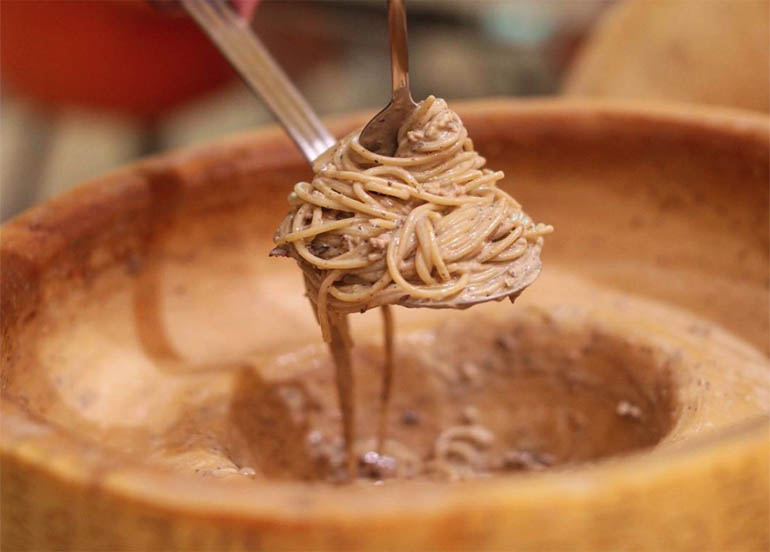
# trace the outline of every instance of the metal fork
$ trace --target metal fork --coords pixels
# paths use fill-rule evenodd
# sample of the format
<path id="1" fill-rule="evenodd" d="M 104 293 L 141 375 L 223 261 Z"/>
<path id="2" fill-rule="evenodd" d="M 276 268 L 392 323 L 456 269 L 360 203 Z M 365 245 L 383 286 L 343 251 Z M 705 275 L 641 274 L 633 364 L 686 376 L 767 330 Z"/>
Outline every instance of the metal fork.
<path id="1" fill-rule="evenodd" d="M 263 99 L 306 158 L 310 164 L 336 141 L 301 94 L 292 83 L 259 39 L 251 30 L 247 21 L 231 9 L 225 0 L 179 0 L 189 14 L 216 45 L 238 72 L 248 86 Z"/>

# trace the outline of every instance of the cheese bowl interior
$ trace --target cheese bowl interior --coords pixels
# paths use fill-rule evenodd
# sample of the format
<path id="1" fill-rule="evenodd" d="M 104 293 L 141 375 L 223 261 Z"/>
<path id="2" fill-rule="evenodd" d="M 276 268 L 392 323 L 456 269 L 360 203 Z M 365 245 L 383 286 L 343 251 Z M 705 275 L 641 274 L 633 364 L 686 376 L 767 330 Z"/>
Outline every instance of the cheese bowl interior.
<path id="1" fill-rule="evenodd" d="M 487 165 L 506 171 L 505 185 L 531 214 L 557 228 L 544 244 L 542 276 L 517 302 L 482 305 L 462 312 L 396 309 L 398 356 L 390 435 L 428 457 L 436 435 L 474 409 L 496 437 L 486 454 L 495 461 L 493 476 L 454 483 L 424 479 L 347 486 L 329 482 L 334 466 L 314 453 L 309 441 L 339 437 L 330 365 L 293 261 L 267 257 L 292 184 L 311 175 L 280 130 L 267 129 L 144 161 L 98 179 L 10 221 L 2 230 L 2 455 L 3 545 L 12 548 L 365 549 L 636 548 L 762 548 L 768 541 L 768 120 L 739 112 L 658 106 L 500 100 L 456 105 Z M 374 436 L 381 352 L 378 314 L 353 315 L 360 438 Z M 366 120 L 354 115 L 333 123 L 337 136 Z"/>

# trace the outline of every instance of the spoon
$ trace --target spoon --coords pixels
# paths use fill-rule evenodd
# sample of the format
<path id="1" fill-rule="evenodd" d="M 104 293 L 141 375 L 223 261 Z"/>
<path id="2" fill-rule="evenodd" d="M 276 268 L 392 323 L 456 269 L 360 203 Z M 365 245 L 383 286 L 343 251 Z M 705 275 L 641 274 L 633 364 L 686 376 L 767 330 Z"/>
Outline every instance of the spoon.
<path id="1" fill-rule="evenodd" d="M 403 0 L 388 0 L 388 25 L 391 55 L 392 97 L 388 105 L 370 120 L 359 135 L 359 143 L 368 150 L 381 155 L 394 156 L 398 146 L 398 132 L 406 118 L 418 107 L 411 95 L 409 79 L 406 10 Z M 513 302 L 524 289 L 534 282 L 542 269 L 539 256 L 540 246 L 529 247 L 525 255 L 511 262 L 510 267 L 514 281 L 513 285 L 493 295 L 444 300 L 432 300 L 404 298 L 398 304 L 406 307 L 417 308 L 448 308 L 463 309 L 484 302 L 501 300 L 507 297 Z"/>
<path id="2" fill-rule="evenodd" d="M 407 117 L 413 112 L 417 105 L 412 98 L 409 84 L 408 53 L 406 18 L 406 12 L 403 0 L 388 0 L 388 23 L 391 57 L 392 89 L 392 97 L 388 105 L 370 120 L 359 136 L 359 143 L 371 152 L 387 156 L 393 156 L 397 149 L 397 136 L 400 128 Z"/>
<path id="3" fill-rule="evenodd" d="M 226 57 L 250 88 L 263 99 L 310 164 L 336 142 L 310 106 L 279 66 L 255 34 L 251 32 L 248 22 L 230 8 L 225 0 L 180 0 L 181 4 Z M 391 43 L 391 59 L 393 82 L 392 101 L 366 125 L 359 138 L 361 144 L 368 149 L 390 155 L 395 153 L 397 132 L 403 121 L 416 106 L 411 97 L 409 86 L 405 8 L 402 0 L 388 0 L 389 32 Z M 511 262 L 513 284 L 495 295 L 451 300 L 427 300 L 404 298 L 399 304 L 409 307 L 448 308 L 463 309 L 479 303 L 510 297 L 513 301 L 540 273 L 539 246 L 531 246 L 523 256 Z"/>

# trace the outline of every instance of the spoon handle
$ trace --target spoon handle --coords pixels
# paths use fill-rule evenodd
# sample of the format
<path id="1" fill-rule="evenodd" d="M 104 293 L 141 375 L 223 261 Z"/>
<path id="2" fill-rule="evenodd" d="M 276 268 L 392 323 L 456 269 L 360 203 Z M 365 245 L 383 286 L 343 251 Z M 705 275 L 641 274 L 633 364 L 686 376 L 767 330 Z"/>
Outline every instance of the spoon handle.
<path id="1" fill-rule="evenodd" d="M 224 0 L 181 0 L 182 5 L 238 72 L 248 86 L 262 98 L 310 163 L 333 144 L 335 140 L 300 93 L 294 86 L 255 34 L 251 30 L 247 22 L 230 8 Z"/>
<path id="2" fill-rule="evenodd" d="M 403 0 L 388 0 L 388 23 L 391 53 L 392 87 L 393 96 L 406 92 L 411 100 L 409 76 L 406 12 Z"/>

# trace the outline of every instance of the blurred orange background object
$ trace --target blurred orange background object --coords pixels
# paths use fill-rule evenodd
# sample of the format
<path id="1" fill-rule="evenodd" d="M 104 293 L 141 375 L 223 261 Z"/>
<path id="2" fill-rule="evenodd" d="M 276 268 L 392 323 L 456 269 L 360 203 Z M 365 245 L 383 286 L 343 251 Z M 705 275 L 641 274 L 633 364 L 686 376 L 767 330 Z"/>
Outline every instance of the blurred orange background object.
<path id="1" fill-rule="evenodd" d="M 82 0 L 2 0 L 0 23 L 0 62 L 4 86 L 46 104 L 57 106 L 72 105 L 100 108 L 146 118 L 152 118 L 187 100 L 211 90 L 234 76 L 233 71 L 190 19 L 155 9 L 137 0 L 107 2 Z"/>

